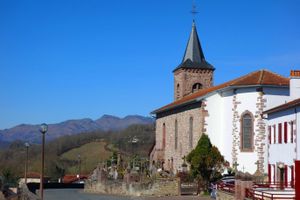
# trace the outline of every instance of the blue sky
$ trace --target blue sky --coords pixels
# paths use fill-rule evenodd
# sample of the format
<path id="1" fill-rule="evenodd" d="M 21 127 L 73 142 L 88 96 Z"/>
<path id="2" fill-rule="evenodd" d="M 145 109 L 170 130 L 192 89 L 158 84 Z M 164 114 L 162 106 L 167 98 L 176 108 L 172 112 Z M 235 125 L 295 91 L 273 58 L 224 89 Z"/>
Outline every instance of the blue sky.
<path id="1" fill-rule="evenodd" d="M 192 0 L 88 0 L 15 1 L 3 0 L 0 5 L 0 129 L 9 128 L 21 123 L 37 124 L 42 122 L 54 123 L 69 119 L 91 118 L 96 119 L 105 113 L 122 117 L 129 114 L 149 115 L 149 112 L 173 100 L 173 79 L 172 70 L 181 62 L 191 28 L 192 18 L 190 13 Z M 300 69 L 300 1 L 296 0 L 201 0 L 196 1 L 199 13 L 196 17 L 196 24 L 206 59 L 216 67 L 215 76 L 215 85 L 258 69 L 267 69 L 288 77 L 290 69 Z"/>

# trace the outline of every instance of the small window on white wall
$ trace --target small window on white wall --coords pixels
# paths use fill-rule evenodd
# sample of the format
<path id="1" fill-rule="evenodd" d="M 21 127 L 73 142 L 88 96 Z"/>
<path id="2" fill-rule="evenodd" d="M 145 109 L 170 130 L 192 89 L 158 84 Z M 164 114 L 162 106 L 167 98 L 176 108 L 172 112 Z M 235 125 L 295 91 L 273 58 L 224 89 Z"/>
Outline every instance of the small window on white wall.
<path id="1" fill-rule="evenodd" d="M 240 121 L 241 125 L 240 136 L 240 147 L 241 151 L 248 152 L 252 152 L 253 150 L 254 131 L 254 119 L 252 113 L 248 111 L 246 111 L 241 115 L 241 119 Z"/>

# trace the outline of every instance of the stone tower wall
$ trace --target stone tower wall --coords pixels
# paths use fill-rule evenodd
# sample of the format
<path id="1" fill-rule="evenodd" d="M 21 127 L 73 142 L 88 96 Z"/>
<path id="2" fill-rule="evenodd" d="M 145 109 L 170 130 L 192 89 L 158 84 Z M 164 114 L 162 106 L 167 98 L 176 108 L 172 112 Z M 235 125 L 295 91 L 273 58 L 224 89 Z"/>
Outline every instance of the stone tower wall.
<path id="1" fill-rule="evenodd" d="M 197 69 L 183 69 L 183 68 L 174 72 L 174 100 L 177 100 L 182 98 L 183 97 L 192 93 L 192 88 L 195 83 L 199 83 L 202 85 L 202 89 L 205 89 L 213 86 L 213 71 L 211 70 Z M 179 83 L 179 90 L 177 87 Z"/>

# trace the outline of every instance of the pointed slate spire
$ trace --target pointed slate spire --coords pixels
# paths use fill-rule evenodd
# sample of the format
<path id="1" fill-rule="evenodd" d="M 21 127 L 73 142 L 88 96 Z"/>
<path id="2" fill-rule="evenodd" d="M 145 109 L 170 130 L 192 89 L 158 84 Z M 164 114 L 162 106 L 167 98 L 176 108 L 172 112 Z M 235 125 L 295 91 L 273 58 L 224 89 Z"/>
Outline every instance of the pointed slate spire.
<path id="1" fill-rule="evenodd" d="M 202 60 L 206 60 L 205 59 L 200 43 L 197 32 L 195 22 L 193 19 L 192 29 L 188 42 L 182 62 L 187 61 L 185 60 L 189 59 L 193 62 L 198 62 L 199 64 Z"/>
<path id="2" fill-rule="evenodd" d="M 214 70 L 214 67 L 205 60 L 205 58 L 200 42 L 197 32 L 195 22 L 193 19 L 192 29 L 185 52 L 182 62 L 174 71 L 175 71 L 180 68 L 190 68 L 209 69 Z"/>

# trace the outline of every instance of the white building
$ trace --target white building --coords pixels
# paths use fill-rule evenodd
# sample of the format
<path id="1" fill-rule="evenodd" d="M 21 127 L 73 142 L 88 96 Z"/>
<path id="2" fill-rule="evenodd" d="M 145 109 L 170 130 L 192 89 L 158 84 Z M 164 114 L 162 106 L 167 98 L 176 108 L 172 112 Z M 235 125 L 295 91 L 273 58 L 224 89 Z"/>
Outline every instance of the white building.
<path id="1" fill-rule="evenodd" d="M 268 157 L 269 155 L 268 164 L 268 173 L 270 182 L 280 182 L 280 166 L 284 167 L 284 182 L 286 186 L 290 183 L 294 183 L 295 177 L 295 169 L 294 160 L 300 160 L 300 149 L 298 145 L 300 142 L 300 75 L 300 71 L 291 71 L 290 84 L 290 96 L 289 101 L 276 107 L 270 109 L 264 112 L 267 116 L 268 122 Z"/>
<path id="2" fill-rule="evenodd" d="M 203 133 L 208 135 L 213 145 L 217 146 L 221 153 L 230 164 L 238 163 L 238 170 L 253 173 L 257 170 L 255 163 L 259 161 L 259 170 L 262 172 L 267 172 L 267 130 L 266 121 L 262 117 L 263 111 L 285 102 L 289 99 L 289 79 L 274 73 L 267 70 L 261 70 L 250 73 L 246 75 L 216 86 L 213 85 L 213 75 L 215 68 L 205 60 L 198 36 L 195 23 L 193 23 L 192 30 L 190 36 L 182 62 L 174 71 L 174 102 L 160 108 L 152 112 L 156 118 L 156 143 L 150 155 L 150 160 L 162 162 L 165 169 L 175 172 L 181 169 L 183 158 L 196 146 L 198 141 Z"/>

